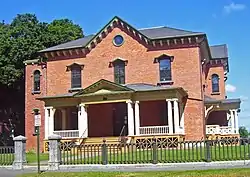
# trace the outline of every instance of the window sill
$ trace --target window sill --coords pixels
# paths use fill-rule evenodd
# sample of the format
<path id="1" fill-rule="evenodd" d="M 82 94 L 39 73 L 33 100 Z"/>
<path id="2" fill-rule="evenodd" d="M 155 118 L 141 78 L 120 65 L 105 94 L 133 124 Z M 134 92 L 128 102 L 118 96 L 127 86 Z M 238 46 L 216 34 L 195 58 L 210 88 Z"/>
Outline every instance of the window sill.
<path id="1" fill-rule="evenodd" d="M 32 94 L 40 94 L 42 92 L 40 91 L 32 91 Z"/>
<path id="2" fill-rule="evenodd" d="M 82 90 L 84 88 L 71 88 L 70 87 L 69 92 L 76 92 Z"/>
<path id="3" fill-rule="evenodd" d="M 163 85 L 173 85 L 174 82 L 172 80 L 170 81 L 161 81 L 156 84 L 160 86 Z"/>
<path id="4" fill-rule="evenodd" d="M 220 95 L 220 92 L 214 92 L 212 93 L 210 94 L 212 95 Z"/>

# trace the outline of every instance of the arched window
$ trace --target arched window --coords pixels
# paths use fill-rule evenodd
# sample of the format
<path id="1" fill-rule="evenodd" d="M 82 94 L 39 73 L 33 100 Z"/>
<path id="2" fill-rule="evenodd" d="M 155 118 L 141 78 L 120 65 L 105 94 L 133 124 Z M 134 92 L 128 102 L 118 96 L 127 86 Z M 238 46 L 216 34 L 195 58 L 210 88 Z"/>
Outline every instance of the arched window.
<path id="1" fill-rule="evenodd" d="M 114 77 L 115 83 L 120 84 L 125 84 L 125 62 L 121 60 L 117 59 L 117 60 L 113 62 L 114 70 Z"/>
<path id="2" fill-rule="evenodd" d="M 154 59 L 154 63 L 159 63 L 159 80 L 161 85 L 161 83 L 164 84 L 172 84 L 173 80 L 172 82 L 172 70 L 171 63 L 173 62 L 174 56 L 170 56 L 165 54 L 163 54 L 159 56 Z"/>
<path id="3" fill-rule="evenodd" d="M 35 71 L 34 72 L 34 89 L 33 87 L 34 91 L 33 89 L 34 92 L 39 92 L 40 90 L 40 72 L 41 71 L 37 70 Z"/>
<path id="4" fill-rule="evenodd" d="M 76 64 L 75 64 L 71 66 L 71 88 L 81 88 L 81 66 Z"/>
<path id="5" fill-rule="evenodd" d="M 213 74 L 212 77 L 212 92 L 219 92 L 219 76 L 217 74 Z"/>

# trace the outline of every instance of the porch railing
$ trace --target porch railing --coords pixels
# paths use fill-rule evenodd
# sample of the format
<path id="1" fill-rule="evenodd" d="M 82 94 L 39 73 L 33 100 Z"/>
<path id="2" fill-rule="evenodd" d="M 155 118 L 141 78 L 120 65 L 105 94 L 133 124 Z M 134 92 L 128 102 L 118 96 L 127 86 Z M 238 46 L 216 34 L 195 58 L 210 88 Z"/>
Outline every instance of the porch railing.
<path id="1" fill-rule="evenodd" d="M 61 130 L 57 131 L 52 132 L 57 135 L 59 135 L 63 138 L 65 139 L 66 138 L 79 138 L 79 130 Z"/>
<path id="2" fill-rule="evenodd" d="M 139 130 L 140 135 L 153 135 L 168 134 L 169 132 L 169 126 L 143 126 L 145 127 L 140 127 Z"/>
<path id="3" fill-rule="evenodd" d="M 221 126 L 220 129 L 220 133 L 223 134 L 234 134 L 233 130 L 232 132 L 232 127 L 226 126 Z"/>
<path id="4" fill-rule="evenodd" d="M 206 134 L 233 134 L 236 132 L 233 132 L 232 127 L 228 126 L 211 125 L 206 125 Z"/>

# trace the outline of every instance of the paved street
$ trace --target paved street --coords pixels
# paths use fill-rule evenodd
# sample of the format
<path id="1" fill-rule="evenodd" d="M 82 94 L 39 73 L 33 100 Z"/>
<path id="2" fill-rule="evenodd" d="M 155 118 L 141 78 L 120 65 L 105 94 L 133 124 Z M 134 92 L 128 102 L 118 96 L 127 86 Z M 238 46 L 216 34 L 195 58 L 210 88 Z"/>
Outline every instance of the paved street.
<path id="1" fill-rule="evenodd" d="M 26 171 L 22 170 L 23 171 L 18 170 L 14 170 L 8 169 L 0 168 L 0 177 L 17 177 L 15 176 L 20 175 L 24 173 L 29 173 L 32 171 L 28 170 L 24 170 Z"/>

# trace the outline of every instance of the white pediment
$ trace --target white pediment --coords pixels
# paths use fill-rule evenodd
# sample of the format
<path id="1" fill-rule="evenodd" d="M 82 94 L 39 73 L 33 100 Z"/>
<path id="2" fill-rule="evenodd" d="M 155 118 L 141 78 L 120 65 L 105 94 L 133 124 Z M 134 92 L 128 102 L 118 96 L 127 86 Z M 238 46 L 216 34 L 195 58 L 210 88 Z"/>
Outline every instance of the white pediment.
<path id="1" fill-rule="evenodd" d="M 95 92 L 93 93 L 111 93 L 113 91 L 105 89 L 101 89 Z"/>

